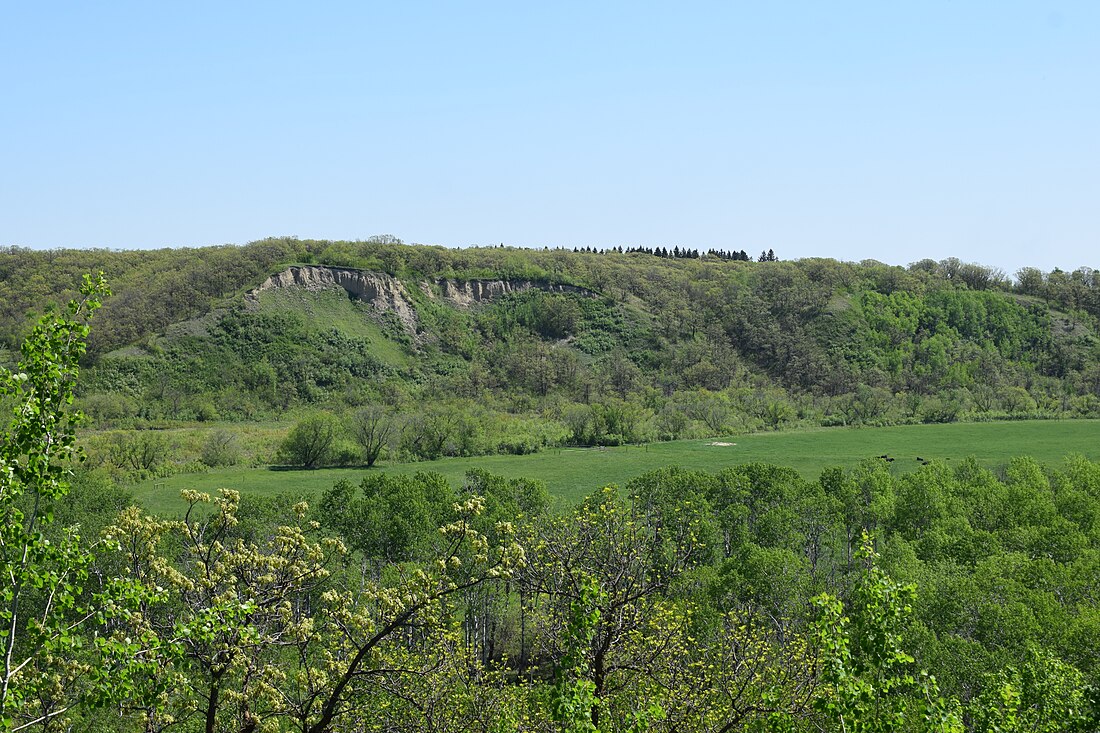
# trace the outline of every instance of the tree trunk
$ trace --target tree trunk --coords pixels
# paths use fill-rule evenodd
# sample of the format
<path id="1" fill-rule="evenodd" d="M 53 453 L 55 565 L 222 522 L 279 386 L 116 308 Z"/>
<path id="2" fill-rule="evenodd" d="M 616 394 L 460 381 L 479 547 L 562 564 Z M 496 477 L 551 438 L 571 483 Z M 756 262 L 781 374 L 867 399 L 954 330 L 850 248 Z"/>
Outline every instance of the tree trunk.
<path id="1" fill-rule="evenodd" d="M 220 692 L 218 677 L 215 677 L 210 685 L 205 720 L 205 733 L 215 733 L 216 727 L 216 715 Z"/>

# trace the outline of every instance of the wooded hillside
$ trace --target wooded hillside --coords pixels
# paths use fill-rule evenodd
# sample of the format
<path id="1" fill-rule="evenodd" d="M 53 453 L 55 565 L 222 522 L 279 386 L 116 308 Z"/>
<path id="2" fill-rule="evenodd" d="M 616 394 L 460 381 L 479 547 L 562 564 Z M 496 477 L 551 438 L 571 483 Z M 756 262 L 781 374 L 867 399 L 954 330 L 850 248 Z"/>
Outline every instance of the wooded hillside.
<path id="1" fill-rule="evenodd" d="M 422 457 L 527 451 L 560 444 L 604 445 L 806 425 L 842 425 L 1100 415 L 1100 288 L 1092 269 L 1046 273 L 1024 269 L 1014 283 L 992 268 L 950 260 L 891 267 L 876 262 L 844 263 L 826 259 L 747 261 L 729 253 L 707 256 L 696 252 L 523 250 L 500 247 L 460 249 L 406 245 L 382 236 L 366 243 L 268 239 L 245 246 L 138 252 L 5 250 L 0 257 L 0 280 L 8 295 L 0 306 L 0 337 L 11 350 L 35 311 L 68 297 L 80 272 L 104 270 L 116 286 L 89 347 L 79 399 L 100 427 L 138 427 L 176 422 L 261 420 L 294 409 L 320 409 L 347 418 L 359 408 L 372 407 L 400 420 L 384 455 Z M 394 291 L 372 299 L 338 284 L 326 270 L 385 279 Z M 318 283 L 256 289 L 292 265 L 310 266 Z M 344 450 L 344 460 L 360 460 L 354 447 Z"/>

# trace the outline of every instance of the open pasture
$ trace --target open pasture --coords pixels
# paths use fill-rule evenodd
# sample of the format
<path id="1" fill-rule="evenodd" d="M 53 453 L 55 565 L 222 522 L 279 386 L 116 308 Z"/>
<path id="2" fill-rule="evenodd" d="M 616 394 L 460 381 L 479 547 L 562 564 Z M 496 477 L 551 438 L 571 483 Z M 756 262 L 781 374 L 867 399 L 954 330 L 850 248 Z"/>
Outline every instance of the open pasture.
<path id="1" fill-rule="evenodd" d="M 543 480 L 559 502 L 572 503 L 604 484 L 622 484 L 651 469 L 671 465 L 713 472 L 741 463 L 762 462 L 791 466 L 811 480 L 826 466 L 851 466 L 866 458 L 889 454 L 892 470 L 899 474 L 918 468 L 918 458 L 957 461 L 971 455 L 988 468 L 998 469 L 1015 456 L 1032 456 L 1045 463 L 1060 464 L 1065 455 L 1081 454 L 1093 460 L 1100 460 L 1100 421 L 1063 420 L 902 426 L 882 428 L 828 428 L 791 432 L 764 433 L 600 449 L 556 449 L 532 455 L 453 458 L 414 463 L 383 463 L 369 470 L 402 473 L 435 470 L 458 486 L 467 470 L 479 468 L 508 477 L 529 477 Z M 357 482 L 366 469 L 278 470 L 236 467 L 143 482 L 134 487 L 137 499 L 151 511 L 174 514 L 182 505 L 178 492 L 183 489 L 213 491 L 222 487 L 235 489 L 247 494 L 268 495 L 287 492 L 306 496 L 318 494 L 342 478 Z"/>

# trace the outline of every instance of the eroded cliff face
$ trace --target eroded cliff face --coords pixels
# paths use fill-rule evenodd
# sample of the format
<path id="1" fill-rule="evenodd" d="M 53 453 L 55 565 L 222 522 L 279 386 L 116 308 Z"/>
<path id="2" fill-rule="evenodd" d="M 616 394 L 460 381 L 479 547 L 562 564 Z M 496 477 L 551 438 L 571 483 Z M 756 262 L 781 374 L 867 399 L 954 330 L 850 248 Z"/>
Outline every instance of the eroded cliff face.
<path id="1" fill-rule="evenodd" d="M 394 312 L 412 335 L 417 332 L 418 318 L 409 291 L 401 281 L 388 274 L 348 268 L 314 265 L 292 266 L 269 278 L 246 296 L 255 302 L 258 292 L 278 288 L 297 288 L 315 290 L 338 287 L 357 298 L 373 304 L 377 309 Z M 589 297 L 595 296 L 594 292 L 568 285 L 540 283 L 527 280 L 471 280 L 440 279 L 432 281 L 425 280 L 418 283 L 420 290 L 429 298 L 462 308 L 466 308 L 514 293 L 535 289 L 551 292 L 574 293 Z"/>
<path id="2" fill-rule="evenodd" d="M 526 280 L 465 280 L 441 279 L 434 282 L 435 287 L 429 282 L 421 282 L 420 287 L 429 297 L 436 298 L 436 289 L 443 300 L 459 307 L 466 307 L 498 298 L 509 294 L 534 289 L 550 292 L 575 293 L 587 296 L 594 296 L 592 292 L 569 285 L 540 283 Z"/>
<path id="3" fill-rule="evenodd" d="M 409 293 L 402 282 L 387 274 L 339 267 L 305 265 L 292 267 L 268 278 L 257 288 L 245 296 L 254 301 L 258 293 L 267 290 L 281 288 L 299 288 L 309 290 L 340 288 L 356 298 L 370 303 L 379 310 L 394 312 L 408 332 L 414 336 L 417 332 L 418 318 Z"/>
<path id="4" fill-rule="evenodd" d="M 341 289 L 356 299 L 369 303 L 380 312 L 393 312 L 415 344 L 420 342 L 423 336 L 413 298 L 404 283 L 389 274 L 356 269 L 317 265 L 293 266 L 269 277 L 259 287 L 246 294 L 246 300 L 257 305 L 260 292 L 276 289 L 299 289 L 308 290 Z M 574 286 L 541 283 L 525 280 L 471 280 L 439 279 L 422 281 L 416 284 L 423 295 L 431 300 L 464 309 L 514 293 L 535 289 L 551 292 L 574 293 L 593 298 L 595 293 Z"/>

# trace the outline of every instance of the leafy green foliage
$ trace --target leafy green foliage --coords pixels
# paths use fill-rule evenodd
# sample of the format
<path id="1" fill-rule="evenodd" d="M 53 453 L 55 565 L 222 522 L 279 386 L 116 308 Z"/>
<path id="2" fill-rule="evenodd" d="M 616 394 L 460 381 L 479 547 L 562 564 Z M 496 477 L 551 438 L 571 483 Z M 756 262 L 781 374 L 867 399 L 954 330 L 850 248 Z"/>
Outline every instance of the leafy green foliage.
<path id="1" fill-rule="evenodd" d="M 357 490 L 347 481 L 339 482 L 323 494 L 319 503 L 319 521 L 322 527 L 337 534 L 352 549 L 362 553 L 367 558 L 384 563 L 395 563 L 425 558 L 433 546 L 437 527 L 443 523 L 444 516 L 455 495 L 445 479 L 437 474 L 419 473 L 413 476 L 398 476 L 373 473 L 365 476 Z"/>
<path id="2" fill-rule="evenodd" d="M 341 429 L 339 422 L 333 417 L 325 413 L 318 413 L 307 417 L 297 423 L 280 446 L 278 455 L 278 459 L 285 464 L 310 469 L 325 465 L 332 459 L 335 445 Z"/>
<path id="3" fill-rule="evenodd" d="M 316 513 L 294 499 L 240 502 L 236 492 L 189 493 L 181 520 L 123 509 L 95 558 L 50 516 L 87 517 L 87 501 L 126 504 L 100 471 L 82 473 L 80 502 L 65 489 L 75 452 L 69 409 L 87 313 L 103 284 L 89 283 L 88 302 L 33 332 L 17 375 L 5 375 L 3 401 L 15 415 L 2 447 L 3 567 L 16 581 L 5 593 L 4 725 L 137 727 L 215 730 L 453 729 L 700 730 L 1090 730 L 1096 727 L 1097 576 L 1100 571 L 1100 471 L 1083 457 L 1056 468 L 1018 457 L 994 474 L 975 459 L 946 464 L 906 455 L 913 472 L 890 470 L 890 455 L 861 461 L 867 450 L 815 478 L 759 461 L 711 473 L 665 467 L 550 515 L 541 483 L 470 471 L 456 491 L 439 475 L 402 476 L 372 470 L 358 486 L 346 481 L 326 492 Z M 692 434 L 827 420 L 853 423 L 950 421 L 967 415 L 1064 414 L 1087 406 L 1090 320 L 1064 327 L 1058 314 L 1005 294 L 993 274 L 955 261 L 903 269 L 822 261 L 752 263 L 623 255 L 422 251 L 386 241 L 322 250 L 326 259 L 354 258 L 411 278 L 492 273 L 506 266 L 536 283 L 502 301 L 463 311 L 422 290 L 414 297 L 422 328 L 402 341 L 374 320 L 325 329 L 291 309 L 226 308 L 102 362 L 90 402 L 107 421 L 183 419 L 206 423 L 254 410 L 323 403 L 330 411 L 305 418 L 288 434 L 285 455 L 302 467 L 340 461 L 341 407 L 352 406 L 393 421 L 384 449 L 388 455 L 458 456 L 560 441 L 615 443 L 646 439 L 659 431 Z M 127 472 L 158 474 L 158 439 L 177 450 L 178 433 L 148 431 L 97 436 Z M 647 463 L 645 448 L 632 448 L 637 470 Z M 397 351 L 367 358 L 383 342 Z"/>
<path id="4" fill-rule="evenodd" d="M 553 720 L 562 725 L 562 730 L 571 733 L 597 733 L 594 710 L 601 702 L 596 695 L 596 684 L 589 679 L 590 671 L 587 654 L 600 622 L 601 590 L 593 578 L 582 578 L 579 582 L 579 594 L 570 604 L 570 613 L 562 633 L 561 643 L 563 652 L 555 668 L 555 681 L 550 693 L 550 712 Z"/>
<path id="5" fill-rule="evenodd" d="M 1042 733 L 1074 733 L 1078 731 L 1095 730 L 1100 721 L 1095 703 L 1088 697 L 1095 694 L 1095 687 L 1087 684 L 1084 677 L 1078 670 L 1039 650 L 1033 649 L 1022 667 L 1010 667 L 990 676 L 980 703 L 975 709 L 973 729 L 979 733 L 1036 731 Z"/>
<path id="6" fill-rule="evenodd" d="M 71 410 L 79 358 L 84 354 L 89 318 L 110 291 L 103 276 L 84 278 L 79 300 L 71 301 L 63 314 L 43 318 L 23 343 L 17 372 L 0 371 L 0 396 L 11 409 L 12 419 L 0 436 L 0 574 L 5 578 L 0 596 L 0 730 L 20 730 L 37 724 L 45 729 L 70 719 L 78 702 L 93 706 L 143 694 L 135 679 L 147 661 L 141 658 L 140 643 L 105 630 L 132 616 L 136 607 L 151 594 L 131 579 L 114 578 L 96 588 L 91 571 L 94 555 L 82 540 L 78 524 L 59 529 L 54 523 L 59 516 L 73 520 L 83 513 L 76 506 L 83 497 L 69 497 L 73 468 L 84 457 L 75 445 L 74 430 L 82 415 Z M 100 551 L 111 551 L 111 542 L 104 542 Z"/>
<path id="7" fill-rule="evenodd" d="M 912 611 L 914 587 L 895 583 L 874 564 L 875 554 L 866 533 L 857 559 L 868 563 L 853 592 L 853 618 L 844 616 L 841 602 L 826 594 L 813 599 L 819 614 L 814 633 L 822 650 L 824 691 L 817 701 L 829 728 L 860 733 L 884 733 L 909 730 L 924 731 L 962 732 L 962 723 L 953 707 L 940 697 L 935 678 L 914 669 L 914 659 L 904 648 L 903 635 Z"/>
<path id="8" fill-rule="evenodd" d="M 70 664 L 80 639 L 71 632 L 91 614 L 81 603 L 91 557 L 79 546 L 79 537 L 73 530 L 52 542 L 41 531 L 53 522 L 56 503 L 67 494 L 71 463 L 79 458 L 72 433 L 80 415 L 70 412 L 79 359 L 84 353 L 88 328 L 86 320 L 109 291 L 103 278 L 85 278 L 81 300 L 72 302 L 63 316 L 43 319 L 23 344 L 17 372 L 0 371 L 0 394 L 11 406 L 12 419 L 0 439 L 0 573 L 5 579 L 0 596 L 0 621 L 3 627 L 0 643 L 0 730 L 25 725 L 27 716 L 44 720 L 63 714 L 67 708 L 67 681 L 79 672 Z"/>
<path id="9" fill-rule="evenodd" d="M 208 435 L 202 447 L 201 458 L 204 465 L 211 467 L 221 467 L 235 465 L 240 459 L 240 449 L 237 438 L 233 433 L 226 430 L 216 430 Z"/>

